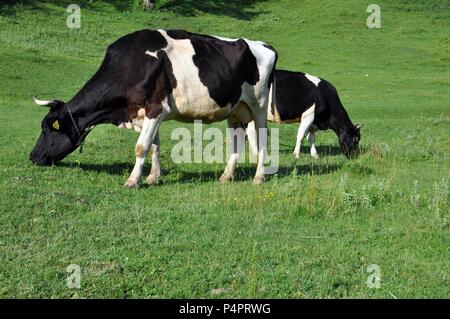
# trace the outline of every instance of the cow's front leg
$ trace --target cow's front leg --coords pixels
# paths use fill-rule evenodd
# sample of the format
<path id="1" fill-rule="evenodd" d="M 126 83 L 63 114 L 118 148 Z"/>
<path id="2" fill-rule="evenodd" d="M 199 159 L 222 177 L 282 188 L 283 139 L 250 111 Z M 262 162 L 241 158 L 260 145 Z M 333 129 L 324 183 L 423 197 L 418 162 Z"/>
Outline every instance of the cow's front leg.
<path id="1" fill-rule="evenodd" d="M 245 141 L 245 131 L 242 125 L 239 125 L 239 123 L 234 123 L 232 120 L 228 119 L 228 126 L 231 139 L 231 154 L 227 165 L 224 172 L 218 181 L 221 183 L 226 183 L 234 179 L 234 175 L 238 160 L 243 148 Z"/>
<path id="2" fill-rule="evenodd" d="M 151 119 L 146 116 L 144 119 L 142 130 L 139 137 L 135 147 L 135 152 L 136 160 L 135 165 L 125 185 L 129 187 L 138 187 L 141 176 L 142 176 L 145 159 L 148 152 L 156 134 L 159 128 L 159 126 L 164 117 L 165 113 L 161 112 L 156 118 L 151 118 Z"/>
<path id="3" fill-rule="evenodd" d="M 155 185 L 159 184 L 160 174 L 161 176 L 160 163 L 160 149 L 159 132 L 157 132 L 154 139 L 153 143 L 151 146 L 151 153 L 152 159 L 150 175 L 148 176 L 146 180 L 146 184 L 151 185 Z"/>

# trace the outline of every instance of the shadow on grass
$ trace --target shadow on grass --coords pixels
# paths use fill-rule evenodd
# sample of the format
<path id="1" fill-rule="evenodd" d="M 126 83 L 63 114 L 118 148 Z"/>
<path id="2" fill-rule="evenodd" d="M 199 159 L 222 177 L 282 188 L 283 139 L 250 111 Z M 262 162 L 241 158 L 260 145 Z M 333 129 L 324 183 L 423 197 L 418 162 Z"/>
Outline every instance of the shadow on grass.
<path id="1" fill-rule="evenodd" d="M 296 175 L 324 175 L 329 174 L 342 168 L 344 164 L 334 164 L 324 163 L 311 159 L 309 163 L 305 164 L 297 164 L 293 157 L 290 145 L 280 144 L 280 153 L 289 153 L 292 157 L 292 165 L 286 165 L 280 166 L 276 175 L 282 177 Z M 222 169 L 213 170 L 195 171 L 180 170 L 176 168 L 162 169 L 162 181 L 164 184 L 187 183 L 193 183 L 213 181 L 217 181 L 220 177 L 223 171 Z M 127 162 L 108 164 L 97 164 L 64 162 L 58 162 L 56 166 L 72 169 L 81 169 L 87 171 L 103 172 L 112 175 L 127 176 L 132 170 L 134 162 Z M 244 165 L 236 168 L 235 181 L 244 181 L 251 180 L 255 173 L 256 165 Z M 316 147 L 320 157 L 333 156 L 337 156 L 342 154 L 340 147 L 333 145 L 324 145 Z M 302 156 L 310 158 L 309 151 L 309 147 L 302 147 Z M 371 147 L 360 147 L 360 156 L 368 152 Z M 355 171 L 358 171 L 360 165 L 355 164 Z M 267 180 L 273 179 L 273 175 L 268 175 Z M 367 173 L 367 168 L 360 169 Z M 150 172 L 145 171 L 144 176 Z M 145 168 L 149 169 L 148 164 Z M 172 177 L 175 173 L 176 178 Z"/>
<path id="2" fill-rule="evenodd" d="M 330 156 L 337 156 L 344 155 L 339 145 L 316 145 L 316 149 L 320 158 Z M 293 156 L 294 145 L 289 145 L 280 143 L 280 148 L 279 150 L 280 154 L 290 154 Z M 301 156 L 310 156 L 310 147 L 306 145 L 301 145 Z M 369 146 L 360 146 L 358 152 L 359 156 L 363 155 L 370 151 L 371 147 Z"/>
<path id="3" fill-rule="evenodd" d="M 329 174 L 340 169 L 343 166 L 337 164 L 327 165 L 308 163 L 310 164 L 286 166 L 280 166 L 276 175 L 279 178 L 293 176 L 294 170 L 296 175 L 324 175 Z M 202 181 L 218 181 L 222 173 L 222 169 L 217 171 L 204 171 L 200 172 L 182 171 L 178 171 L 179 178 L 177 180 L 164 182 L 165 184 L 182 183 L 192 183 Z M 256 166 L 250 166 L 246 167 L 237 167 L 236 169 L 234 181 L 240 182 L 245 181 L 251 181 L 253 178 L 256 171 Z M 274 177 L 274 175 L 267 175 L 266 180 L 268 181 Z"/>
<path id="4" fill-rule="evenodd" d="M 249 20 L 265 12 L 263 11 L 254 9 L 255 4 L 265 2 L 268 0 L 157 0 L 157 5 L 155 10 L 170 11 L 182 16 L 195 16 L 202 13 L 206 13 L 218 16 L 227 16 L 242 20 Z M 15 16 L 18 6 L 23 7 L 26 9 L 41 11 L 46 11 L 50 10 L 43 5 L 50 4 L 65 8 L 69 5 L 74 3 L 78 5 L 83 9 L 102 10 L 104 4 L 108 4 L 112 6 L 118 11 L 125 11 L 134 9 L 138 7 L 142 7 L 143 0 L 100 0 L 96 1 L 88 0 L 2 0 L 0 3 L 0 15 L 7 16 Z"/>
<path id="5" fill-rule="evenodd" d="M 59 162 L 54 165 L 60 167 L 71 169 L 79 169 L 89 171 L 103 172 L 112 175 L 123 175 L 127 172 L 129 173 L 133 167 L 134 163 L 130 162 L 107 164 L 96 164 L 82 163 L 66 162 L 62 161 L 64 162 Z"/>
<path id="6" fill-rule="evenodd" d="M 319 155 L 319 157 L 330 156 L 335 156 L 342 155 L 342 151 L 340 147 L 336 145 L 316 145 L 316 149 Z M 279 150 L 280 154 L 291 154 L 292 156 L 295 146 L 296 145 L 289 145 L 280 143 L 280 148 Z M 310 147 L 306 145 L 302 145 L 301 148 L 301 156 L 309 156 L 310 152 Z"/>
<path id="7" fill-rule="evenodd" d="M 164 184 L 193 183 L 213 181 L 217 181 L 220 177 L 223 171 L 222 169 L 214 170 L 194 171 L 178 170 L 175 168 L 170 170 L 162 169 L 162 181 Z M 340 169 L 343 164 L 324 164 L 312 162 L 308 164 L 296 165 L 298 164 L 280 166 L 276 175 L 279 177 L 292 176 L 295 170 L 295 175 L 323 175 L 331 173 Z M 122 176 L 130 173 L 133 167 L 133 163 L 129 162 L 124 163 L 104 164 L 92 164 L 59 162 L 56 166 L 72 169 L 80 169 L 88 171 L 104 172 L 113 175 L 118 175 Z M 249 166 L 244 166 L 236 168 L 235 181 L 248 181 L 252 179 L 256 170 L 256 164 Z M 273 179 L 273 175 L 267 175 L 267 180 Z M 176 178 L 169 176 L 175 174 Z M 143 175 L 145 177 L 148 172 Z"/>

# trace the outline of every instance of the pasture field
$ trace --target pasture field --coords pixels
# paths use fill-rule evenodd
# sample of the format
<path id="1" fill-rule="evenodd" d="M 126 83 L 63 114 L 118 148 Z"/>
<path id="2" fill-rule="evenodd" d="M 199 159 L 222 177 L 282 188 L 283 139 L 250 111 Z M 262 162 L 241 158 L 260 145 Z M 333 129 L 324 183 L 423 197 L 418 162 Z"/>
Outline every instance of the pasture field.
<path id="1" fill-rule="evenodd" d="M 449 201 L 448 185 L 450 170 L 450 17 L 448 1 L 432 0 L 377 0 L 382 12 L 382 29 L 367 29 L 367 1 L 297 0 L 160 1 L 152 12 L 144 12 L 139 6 L 140 1 L 24 0 L 15 5 L 8 1 L 0 3 L 0 297 L 87 298 L 99 297 L 118 298 L 210 298 L 449 298 Z M 142 28 L 180 28 L 201 33 L 263 40 L 273 45 L 279 52 L 278 68 L 303 71 L 326 78 L 337 87 L 342 101 L 354 123 L 365 123 L 362 133 L 362 153 L 357 159 L 347 160 L 340 152 L 333 132 L 321 132 L 316 136 L 320 160 L 313 160 L 305 147 L 299 161 L 292 156 L 298 125 L 280 125 L 280 170 L 257 188 L 251 182 L 256 166 L 249 163 L 239 165 L 234 183 L 221 185 L 217 182 L 226 164 L 174 164 L 170 157 L 172 130 L 177 127 L 193 128 L 191 124 L 164 122 L 161 129 L 163 182 L 160 186 L 128 190 L 123 185 L 134 164 L 134 147 L 138 134 L 108 125 L 98 127 L 87 137 L 83 153 L 75 152 L 54 167 L 34 167 L 28 158 L 39 134 L 41 121 L 47 111 L 32 104 L 31 97 L 70 99 L 100 66 L 106 46 L 122 35 Z M 81 28 L 72 30 L 66 27 L 67 5 L 74 2 L 81 5 Z M 67 289 L 66 268 L 70 263 L 81 266 L 81 289 Z M 377 264 L 381 273 L 381 288 L 367 287 L 368 265 Z M 225 128 L 225 122 L 212 125 Z"/>

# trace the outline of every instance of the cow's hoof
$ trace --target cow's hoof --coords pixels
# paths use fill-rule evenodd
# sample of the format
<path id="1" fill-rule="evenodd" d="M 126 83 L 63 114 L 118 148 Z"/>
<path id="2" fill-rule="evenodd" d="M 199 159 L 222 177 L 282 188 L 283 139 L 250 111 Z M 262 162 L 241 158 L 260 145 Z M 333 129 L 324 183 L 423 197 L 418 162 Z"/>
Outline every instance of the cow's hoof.
<path id="1" fill-rule="evenodd" d="M 232 181 L 232 177 L 227 175 L 222 175 L 219 180 L 219 183 L 223 184 L 230 183 Z"/>
<path id="2" fill-rule="evenodd" d="M 313 159 L 318 160 L 321 158 L 316 154 L 315 155 L 311 155 Z"/>
<path id="3" fill-rule="evenodd" d="M 296 159 L 300 159 L 300 154 L 298 153 L 294 153 L 295 160 Z"/>
<path id="4" fill-rule="evenodd" d="M 133 179 L 129 178 L 125 183 L 125 186 L 129 188 L 139 188 L 139 183 Z"/>
<path id="5" fill-rule="evenodd" d="M 263 176 L 255 176 L 253 180 L 253 184 L 255 185 L 259 185 L 263 183 L 264 183 L 265 179 L 265 177 Z"/>
<path id="6" fill-rule="evenodd" d="M 156 176 L 149 175 L 146 180 L 145 182 L 148 186 L 149 185 L 155 186 L 159 184 L 159 178 L 160 177 Z"/>

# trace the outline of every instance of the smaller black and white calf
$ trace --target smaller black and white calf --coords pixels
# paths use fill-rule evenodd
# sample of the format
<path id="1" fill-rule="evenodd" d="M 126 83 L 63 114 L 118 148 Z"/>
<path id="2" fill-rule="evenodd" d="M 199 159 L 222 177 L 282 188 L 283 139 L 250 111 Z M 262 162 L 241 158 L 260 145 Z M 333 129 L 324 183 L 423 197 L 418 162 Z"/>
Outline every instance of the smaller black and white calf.
<path id="1" fill-rule="evenodd" d="M 311 147 L 310 153 L 313 158 L 318 159 L 319 157 L 315 145 L 315 133 L 319 130 L 324 130 L 331 129 L 336 133 L 343 153 L 349 158 L 353 157 L 357 155 L 360 138 L 360 129 L 363 125 L 354 125 L 350 119 L 340 100 L 336 89 L 332 84 L 325 80 L 306 73 L 280 70 L 276 70 L 274 84 L 271 89 L 276 92 L 270 96 L 275 98 L 275 103 L 269 104 L 273 107 L 268 109 L 267 120 L 279 124 L 284 124 L 300 122 L 294 152 L 296 158 L 300 158 L 300 147 L 305 135 Z M 256 151 L 256 144 L 255 140 L 256 136 L 253 123 L 249 123 L 247 131 L 250 148 L 254 154 Z"/>

